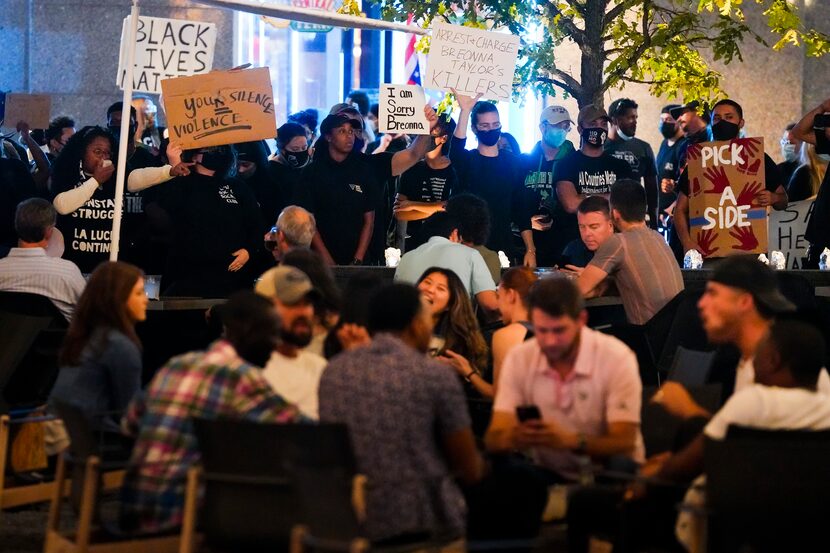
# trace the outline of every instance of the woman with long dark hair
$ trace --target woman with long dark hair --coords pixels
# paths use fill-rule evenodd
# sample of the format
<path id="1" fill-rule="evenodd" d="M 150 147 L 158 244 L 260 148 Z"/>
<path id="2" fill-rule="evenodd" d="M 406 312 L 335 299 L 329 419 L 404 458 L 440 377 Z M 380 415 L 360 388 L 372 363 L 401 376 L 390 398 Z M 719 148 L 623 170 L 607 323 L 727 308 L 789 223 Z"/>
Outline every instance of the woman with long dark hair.
<path id="1" fill-rule="evenodd" d="M 147 297 L 144 291 L 143 273 L 135 266 L 121 262 L 108 262 L 100 265 L 92 274 L 74 312 L 59 359 L 61 366 L 56 383 L 51 393 L 50 401 L 57 400 L 79 407 L 93 420 L 93 424 L 101 430 L 118 431 L 118 412 L 123 412 L 134 395 L 140 390 L 142 369 L 141 345 L 134 326 L 146 318 Z M 102 419 L 94 415 L 106 412 L 114 414 Z"/>
<path id="2" fill-rule="evenodd" d="M 73 262 L 85 273 L 90 273 L 100 263 L 109 259 L 110 236 L 114 214 L 115 184 L 115 174 L 117 147 L 115 139 L 109 131 L 101 127 L 86 126 L 72 136 L 61 151 L 53 165 L 51 187 L 54 198 L 53 203 L 58 214 L 57 225 L 64 237 L 65 247 L 64 258 Z"/>
<path id="3" fill-rule="evenodd" d="M 493 398 L 493 386 L 483 376 L 488 369 L 488 349 L 480 329 L 469 295 L 460 279 L 452 270 L 432 266 L 423 273 L 417 285 L 429 307 L 435 324 L 433 344 L 429 350 L 437 359 L 450 365 L 483 397 Z"/>

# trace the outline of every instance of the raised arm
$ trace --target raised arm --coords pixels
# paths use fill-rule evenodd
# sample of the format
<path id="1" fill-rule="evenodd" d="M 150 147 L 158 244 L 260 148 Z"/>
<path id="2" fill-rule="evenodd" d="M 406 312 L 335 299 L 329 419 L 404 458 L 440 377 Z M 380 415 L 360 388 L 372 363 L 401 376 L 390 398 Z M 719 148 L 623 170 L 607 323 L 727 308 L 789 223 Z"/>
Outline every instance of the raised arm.
<path id="1" fill-rule="evenodd" d="M 813 130 L 813 123 L 815 116 L 825 113 L 830 112 L 830 97 L 821 104 L 806 114 L 790 132 L 792 137 L 814 145 L 815 145 L 815 136 Z"/>
<path id="2" fill-rule="evenodd" d="M 392 165 L 392 175 L 396 176 L 400 175 L 410 168 L 423 158 L 431 144 L 430 135 L 419 135 L 408 148 L 394 154 L 391 161 Z M 434 110 L 431 106 L 425 105 L 424 111 L 430 127 L 430 132 L 437 125 L 438 119 Z"/>

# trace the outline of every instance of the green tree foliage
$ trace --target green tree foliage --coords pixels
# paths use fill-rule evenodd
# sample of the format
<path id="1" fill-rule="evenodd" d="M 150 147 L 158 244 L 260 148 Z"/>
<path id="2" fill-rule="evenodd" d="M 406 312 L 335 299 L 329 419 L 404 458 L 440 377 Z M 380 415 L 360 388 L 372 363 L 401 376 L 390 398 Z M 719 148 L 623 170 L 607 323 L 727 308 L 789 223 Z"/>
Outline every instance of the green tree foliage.
<path id="1" fill-rule="evenodd" d="M 674 98 L 697 99 L 710 102 L 724 95 L 719 87 L 722 75 L 709 66 L 707 58 L 727 64 L 735 60 L 743 61 L 741 45 L 745 39 L 754 40 L 776 50 L 789 46 L 802 46 L 808 56 L 821 56 L 830 51 L 830 36 L 804 26 L 796 6 L 784 0 L 755 0 L 762 8 L 765 21 L 775 42 L 771 44 L 746 24 L 741 0 L 606 0 L 461 0 L 457 3 L 441 0 L 369 0 L 378 2 L 386 19 L 404 21 L 410 12 L 426 28 L 436 17 L 451 23 L 491 29 L 506 28 L 521 38 L 521 49 L 513 91 L 519 96 L 529 88 L 541 94 L 574 96 L 581 106 L 591 103 L 601 105 L 603 92 L 632 83 L 648 84 L 652 94 Z M 556 51 L 565 41 L 573 41 L 581 51 L 579 73 L 557 66 Z M 421 41 L 421 49 L 428 50 L 428 38 Z"/>

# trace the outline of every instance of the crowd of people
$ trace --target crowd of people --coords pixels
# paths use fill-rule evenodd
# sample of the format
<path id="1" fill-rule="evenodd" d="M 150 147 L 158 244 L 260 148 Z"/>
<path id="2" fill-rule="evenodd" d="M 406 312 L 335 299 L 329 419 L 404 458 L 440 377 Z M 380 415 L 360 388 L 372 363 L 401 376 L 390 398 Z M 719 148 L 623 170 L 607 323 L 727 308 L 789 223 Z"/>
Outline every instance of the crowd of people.
<path id="1" fill-rule="evenodd" d="M 729 257 L 716 266 L 696 306 L 703 333 L 719 355 L 714 377 L 723 387 L 724 404 L 713 410 L 699 405 L 683 385 L 668 381 L 649 399 L 684 424 L 674 452 L 646 458 L 642 415 L 645 370 L 625 333 L 602 332 L 589 320 L 586 299 L 617 289 L 629 328 L 642 329 L 685 291 L 678 258 L 698 246 L 688 233 L 687 145 L 736 138 L 744 124 L 742 107 L 729 99 L 713 105 L 710 123 L 694 103 L 664 108 L 659 120 L 665 140 L 655 157 L 648 144 L 636 138 L 637 104 L 627 99 L 581 109 L 574 123 L 566 109 L 551 105 L 542 112 L 539 144 L 526 156 L 513 144 L 502 147 L 499 114 L 494 104 L 456 94 L 461 110 L 458 123 L 425 107 L 431 134 L 414 138 L 376 133 L 377 114 L 360 97 L 334 107 L 318 126 L 314 111 L 302 111 L 278 129 L 276 154 L 260 142 L 183 151 L 155 124 L 156 107 L 145 97 L 132 108 L 121 248 L 124 261 L 108 262 L 120 104 L 109 107 L 106 127 L 75 128 L 70 118 L 57 118 L 46 132 L 48 156 L 20 123 L 24 143 L 44 155 L 3 153 L 0 191 L 15 201 L 4 224 L 9 252 L 0 262 L 0 291 L 34 293 L 50 299 L 68 325 L 50 403 L 69 403 L 81 409 L 129 463 L 122 491 L 121 524 L 126 531 L 166 532 L 182 524 L 187 469 L 200 461 L 192 419 L 227 417 L 274 423 L 340 422 L 348 426 L 359 470 L 368 477 L 366 534 L 375 543 L 401 544 L 428 537 L 455 551 L 464 547 L 464 539 L 532 539 L 539 530 L 551 488 L 572 485 L 567 516 L 570 551 L 587 551 L 592 534 L 616 541 L 625 520 L 628 547 L 674 544 L 675 501 L 702 472 L 703 437 L 722 441 L 730 424 L 767 428 L 830 428 L 830 381 L 822 332 L 791 318 L 797 307 L 781 293 L 774 271 L 746 255 Z M 164 274 L 165 294 L 229 298 L 207 314 L 222 334 L 206 348 L 171 358 L 142 388 L 142 345 L 134 328 L 146 318 L 145 274 Z M 830 112 L 830 99 L 787 130 L 780 143 L 788 161 L 779 168 L 767 158 L 767 185 L 757 196 L 758 205 L 785 208 L 790 194 L 818 194 L 808 229 L 812 252 L 830 245 L 830 195 L 825 158 L 830 129 L 813 129 L 815 116 Z M 330 266 L 376 264 L 392 242 L 405 251 L 390 285 L 371 272 L 357 273 L 341 291 Z M 634 484 L 597 487 L 591 483 L 603 469 L 631 475 Z M 643 482 L 654 477 L 677 484 L 675 495 L 655 494 Z M 693 551 L 699 535 L 694 521 L 682 520 L 680 537 Z M 53 424 L 48 453 L 59 453 L 69 438 Z M 501 274 L 498 254 L 514 259 L 514 267 Z M 477 136 L 476 149 L 465 150 L 468 128 Z M 580 136 L 578 148 L 566 138 L 574 124 Z M 536 266 L 559 266 L 553 275 L 533 271 Z"/>

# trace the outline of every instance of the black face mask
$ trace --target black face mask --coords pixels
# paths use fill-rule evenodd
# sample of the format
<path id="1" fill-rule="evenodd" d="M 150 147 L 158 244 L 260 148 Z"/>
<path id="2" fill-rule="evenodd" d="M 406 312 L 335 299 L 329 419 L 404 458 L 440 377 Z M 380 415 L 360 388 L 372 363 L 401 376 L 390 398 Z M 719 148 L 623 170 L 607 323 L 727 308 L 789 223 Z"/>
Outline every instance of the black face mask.
<path id="1" fill-rule="evenodd" d="M 225 172 L 229 164 L 229 159 L 227 153 L 222 150 L 216 151 L 202 152 L 202 160 L 198 163 L 206 169 L 220 173 Z"/>
<path id="2" fill-rule="evenodd" d="M 286 150 L 283 155 L 289 166 L 296 168 L 300 168 L 306 165 L 309 159 L 309 154 L 308 150 L 305 150 L 297 152 L 290 152 Z"/>
<path id="3" fill-rule="evenodd" d="M 479 142 L 486 146 L 493 146 L 497 144 L 501 134 L 501 128 L 497 129 L 493 129 L 485 131 L 477 131 L 476 135 Z"/>
<path id="4" fill-rule="evenodd" d="M 661 122 L 659 129 L 664 138 L 669 139 L 675 136 L 677 132 L 677 126 L 675 123 L 665 122 Z"/>
<path id="5" fill-rule="evenodd" d="M 594 127 L 590 128 L 586 128 L 582 130 L 581 136 L 584 142 L 585 143 L 595 147 L 602 147 L 607 137 L 607 132 L 605 129 L 598 127 Z"/>
<path id="6" fill-rule="evenodd" d="M 723 141 L 738 138 L 740 130 L 739 125 L 723 120 L 722 120 L 712 125 L 712 136 L 715 141 Z"/>

